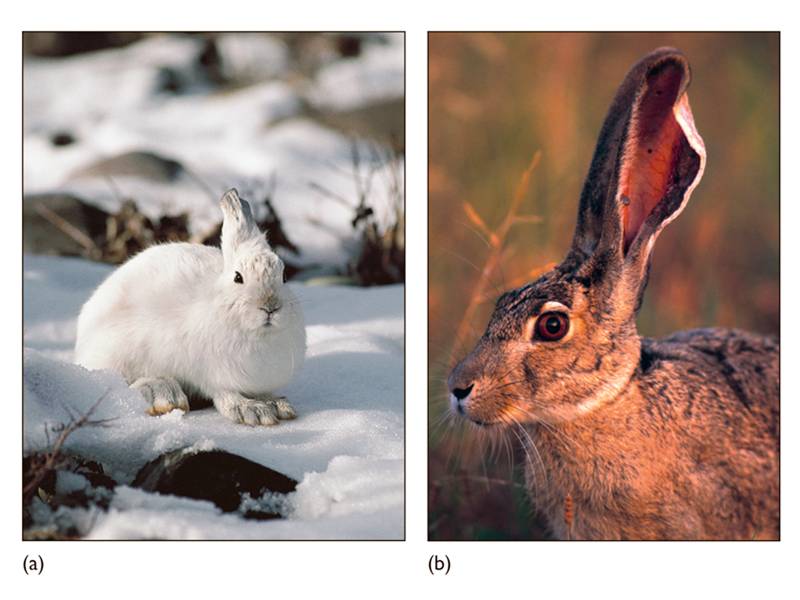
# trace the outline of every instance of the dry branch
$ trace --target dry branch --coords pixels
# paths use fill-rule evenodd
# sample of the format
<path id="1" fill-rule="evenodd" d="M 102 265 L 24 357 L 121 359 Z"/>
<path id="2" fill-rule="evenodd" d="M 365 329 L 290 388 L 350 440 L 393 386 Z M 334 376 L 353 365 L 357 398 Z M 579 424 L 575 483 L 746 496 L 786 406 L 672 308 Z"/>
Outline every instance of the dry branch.
<path id="1" fill-rule="evenodd" d="M 27 506 L 37 492 L 44 479 L 51 473 L 60 466 L 63 458 L 62 451 L 65 443 L 71 434 L 82 427 L 91 426 L 103 426 L 113 419 L 91 419 L 92 414 L 100 404 L 108 395 L 108 390 L 82 415 L 76 416 L 66 407 L 67 412 L 70 418 L 68 422 L 46 428 L 45 432 L 49 441 L 49 431 L 59 434 L 48 450 L 38 456 L 36 461 L 32 461 L 30 472 L 23 473 L 23 506 Z"/>
<path id="2" fill-rule="evenodd" d="M 542 153 L 537 151 L 519 180 L 509 208 L 503 220 L 494 230 L 490 229 L 471 204 L 464 202 L 464 210 L 468 220 L 483 233 L 489 242 L 490 250 L 482 268 L 477 282 L 472 288 L 472 294 L 462 319 L 457 329 L 454 343 L 451 350 L 450 361 L 452 363 L 455 353 L 461 348 L 466 336 L 469 332 L 477 310 L 490 296 L 488 290 L 491 286 L 492 277 L 503 261 L 503 248 L 508 234 L 512 227 L 519 224 L 539 223 L 542 219 L 535 215 L 519 215 L 520 206 L 528 191 L 532 173 L 538 164 Z"/>

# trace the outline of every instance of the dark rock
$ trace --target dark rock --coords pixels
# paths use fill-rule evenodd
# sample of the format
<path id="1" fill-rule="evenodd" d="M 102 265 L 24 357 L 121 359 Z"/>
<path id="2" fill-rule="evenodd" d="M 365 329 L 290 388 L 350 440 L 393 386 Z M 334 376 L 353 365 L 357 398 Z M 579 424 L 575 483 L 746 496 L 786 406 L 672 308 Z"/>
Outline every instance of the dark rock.
<path id="1" fill-rule="evenodd" d="M 178 94 L 183 92 L 186 87 L 186 83 L 176 69 L 169 67 L 163 67 L 158 70 L 155 87 L 157 91 L 166 92 L 173 94 Z"/>
<path id="2" fill-rule="evenodd" d="M 117 482 L 105 473 L 101 464 L 95 461 L 88 459 L 75 457 L 75 466 L 70 470 L 85 477 L 93 488 L 104 488 L 108 490 L 112 490 L 116 487 Z"/>
<path id="3" fill-rule="evenodd" d="M 163 455 L 145 465 L 138 473 L 132 485 L 147 491 L 211 501 L 223 511 L 232 512 L 239 510 L 246 495 L 252 498 L 258 498 L 268 493 L 286 494 L 296 490 L 296 481 L 280 473 L 237 455 L 220 450 L 193 452 L 180 449 Z M 243 516 L 256 519 L 279 518 L 278 514 L 257 510 L 248 510 Z"/>
<path id="4" fill-rule="evenodd" d="M 75 138 L 68 132 L 56 132 L 51 136 L 50 140 L 52 145 L 59 147 L 70 145 L 75 142 Z"/>
<path id="5" fill-rule="evenodd" d="M 168 183 L 173 182 L 186 172 L 184 167 L 177 161 L 146 151 L 132 151 L 110 158 L 102 160 L 75 172 L 71 178 L 90 177 L 125 176 L 141 177 L 157 182 Z"/>
<path id="6" fill-rule="evenodd" d="M 27 55 L 46 57 L 59 57 L 104 49 L 124 46 L 139 40 L 147 34 L 132 32 L 111 32 L 86 31 L 82 32 L 23 32 L 23 52 Z"/>
<path id="7" fill-rule="evenodd" d="M 338 37 L 336 45 L 339 55 L 345 58 L 357 57 L 362 53 L 362 41 L 361 36 L 349 34 L 342 34 Z"/>
<path id="8" fill-rule="evenodd" d="M 226 76 L 224 75 L 223 62 L 214 37 L 207 37 L 204 41 L 202 50 L 197 58 L 197 63 L 200 70 L 204 74 L 208 81 L 216 85 L 220 86 L 228 83 Z"/>
<path id="9" fill-rule="evenodd" d="M 104 235 L 109 214 L 73 195 L 63 193 L 26 195 L 23 204 L 23 251 L 29 253 L 74 256 L 82 255 L 86 248 L 73 236 L 66 232 L 70 227 L 96 244 Z"/>

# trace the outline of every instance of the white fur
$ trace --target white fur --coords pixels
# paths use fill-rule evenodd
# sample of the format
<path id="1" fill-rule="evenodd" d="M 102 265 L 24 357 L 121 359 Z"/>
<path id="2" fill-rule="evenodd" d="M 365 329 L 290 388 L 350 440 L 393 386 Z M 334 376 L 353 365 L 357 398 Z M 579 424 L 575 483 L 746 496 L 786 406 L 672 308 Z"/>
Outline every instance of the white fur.
<path id="1" fill-rule="evenodd" d="M 302 365 L 305 353 L 305 325 L 297 299 L 282 281 L 283 265 L 253 221 L 249 206 L 232 190 L 222 198 L 224 216 L 222 250 L 197 244 L 173 243 L 151 247 L 129 260 L 107 278 L 84 305 L 79 317 L 75 357 L 78 363 L 90 369 L 112 369 L 121 373 L 131 384 L 151 386 L 143 395 L 151 401 L 153 412 L 166 412 L 155 404 L 159 390 L 174 390 L 173 379 L 187 392 L 212 399 L 220 412 L 238 422 L 272 424 L 278 411 L 271 394 L 286 385 Z M 173 408 L 183 408 L 180 397 L 166 399 Z M 237 270 L 243 276 L 244 284 L 233 282 Z M 272 410 L 252 404 L 271 404 Z M 281 307 L 270 316 L 266 310 Z"/>

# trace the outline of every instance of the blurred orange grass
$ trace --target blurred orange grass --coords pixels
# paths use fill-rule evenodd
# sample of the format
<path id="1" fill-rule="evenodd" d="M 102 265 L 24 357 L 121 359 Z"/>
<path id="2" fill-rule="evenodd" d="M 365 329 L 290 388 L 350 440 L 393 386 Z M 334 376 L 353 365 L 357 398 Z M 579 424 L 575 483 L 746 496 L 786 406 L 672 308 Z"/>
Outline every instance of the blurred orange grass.
<path id="1" fill-rule="evenodd" d="M 503 249 L 507 235 L 512 227 L 521 224 L 537 224 L 542 222 L 542 217 L 535 215 L 518 215 L 521 205 L 529 189 L 531 177 L 541 158 L 541 151 L 537 150 L 533 155 L 528 166 L 523 173 L 516 187 L 512 201 L 504 218 L 493 231 L 469 202 L 463 202 L 463 209 L 468 219 L 486 238 L 490 247 L 490 251 L 480 272 L 477 284 L 474 288 L 463 317 L 457 329 L 454 343 L 451 350 L 450 361 L 452 363 L 455 353 L 462 345 L 474 319 L 478 307 L 493 296 L 486 290 L 491 284 L 491 278 L 501 263 L 504 254 Z M 547 269 L 537 268 L 528 273 L 528 278 Z"/>

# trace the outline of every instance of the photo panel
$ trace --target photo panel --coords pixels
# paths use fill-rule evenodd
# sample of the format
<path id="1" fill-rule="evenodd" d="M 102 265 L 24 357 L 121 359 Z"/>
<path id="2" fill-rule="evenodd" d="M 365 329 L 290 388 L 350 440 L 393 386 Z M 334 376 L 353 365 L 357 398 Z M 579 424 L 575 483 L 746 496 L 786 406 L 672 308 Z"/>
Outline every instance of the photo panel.
<path id="1" fill-rule="evenodd" d="M 23 33 L 23 491 L 22 538 L 26 540 L 402 540 L 405 536 L 405 437 L 404 378 L 405 292 L 405 33 L 401 32 L 29 32 Z"/>
<path id="2" fill-rule="evenodd" d="M 779 33 L 435 32 L 429 34 L 429 465 L 428 540 L 774 540 L 780 538 L 779 465 Z"/>

